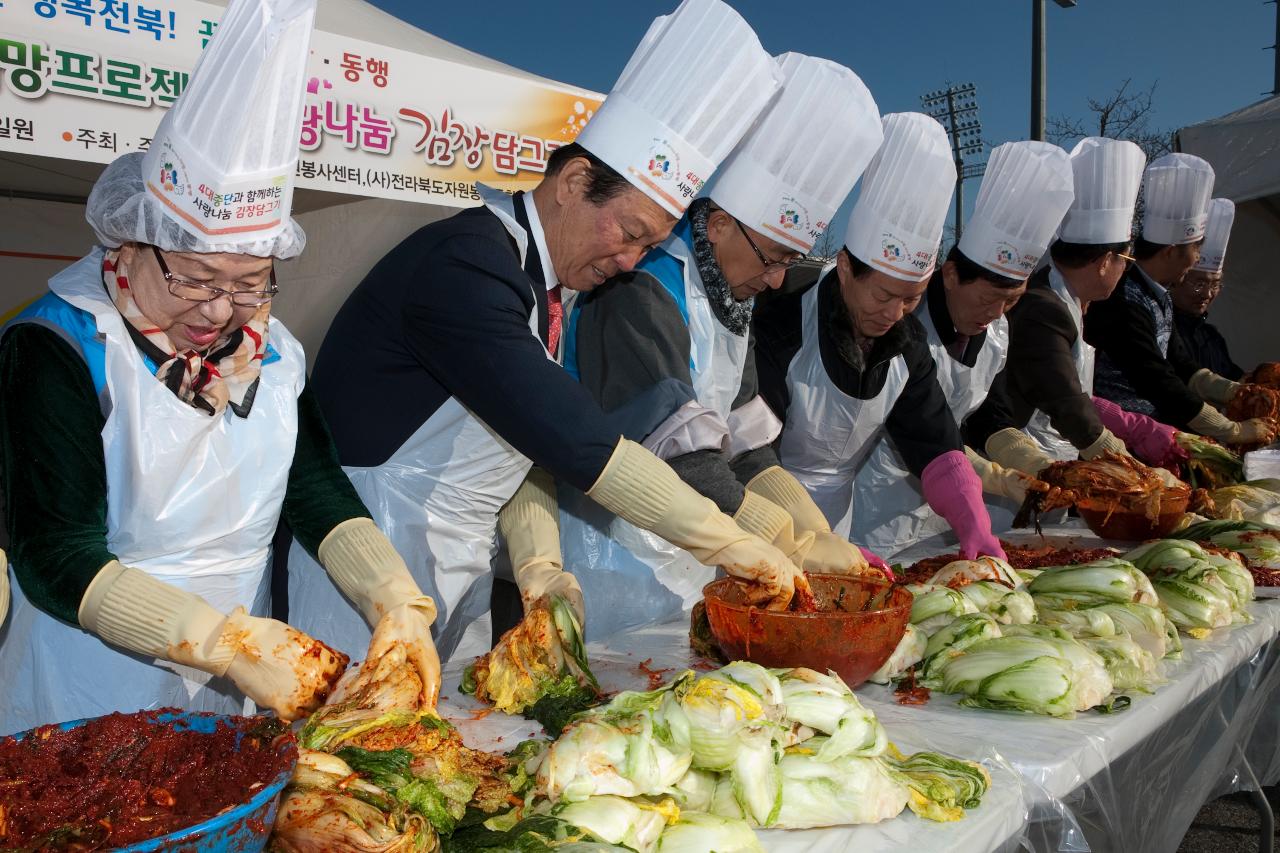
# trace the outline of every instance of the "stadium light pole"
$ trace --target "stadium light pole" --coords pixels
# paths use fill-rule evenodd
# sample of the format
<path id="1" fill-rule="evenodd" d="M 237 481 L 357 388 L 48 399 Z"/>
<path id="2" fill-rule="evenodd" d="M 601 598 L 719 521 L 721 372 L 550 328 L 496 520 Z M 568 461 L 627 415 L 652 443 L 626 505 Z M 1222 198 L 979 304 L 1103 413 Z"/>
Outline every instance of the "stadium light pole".
<path id="1" fill-rule="evenodd" d="M 1046 58 L 1045 37 L 1046 33 L 1045 14 L 1045 0 L 1032 0 L 1032 43 L 1031 118 L 1030 139 L 1043 141 L 1045 136 L 1046 76 Z M 1076 0 L 1053 0 L 1061 8 L 1070 8 L 1077 5 Z"/>

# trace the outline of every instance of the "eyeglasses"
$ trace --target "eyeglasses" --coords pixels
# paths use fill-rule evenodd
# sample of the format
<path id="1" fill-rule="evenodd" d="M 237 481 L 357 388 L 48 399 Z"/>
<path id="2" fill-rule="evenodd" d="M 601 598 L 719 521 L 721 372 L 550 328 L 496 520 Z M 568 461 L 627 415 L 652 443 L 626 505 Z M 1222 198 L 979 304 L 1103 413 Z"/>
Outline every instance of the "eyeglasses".
<path id="1" fill-rule="evenodd" d="M 1221 291 L 1223 283 L 1219 282 L 1207 282 L 1189 283 L 1189 288 L 1192 293 L 1206 294 L 1211 293 L 1217 293 Z"/>
<path id="2" fill-rule="evenodd" d="M 1136 258 L 1129 253 L 1133 251 L 1132 244 L 1125 246 L 1125 251 L 1115 251 L 1114 254 L 1118 257 L 1127 262 L 1136 262 Z"/>
<path id="3" fill-rule="evenodd" d="M 787 270 L 795 266 L 803 260 L 804 256 L 799 253 L 795 253 L 780 261 L 769 259 L 755 243 L 741 222 L 735 218 L 734 222 L 764 267 L 764 274 L 768 274 L 776 271 Z"/>
<path id="4" fill-rule="evenodd" d="M 229 298 L 234 305 L 242 307 L 259 307 L 271 301 L 279 293 L 273 264 L 270 273 L 269 286 L 264 290 L 229 290 L 179 277 L 170 271 L 158 247 L 152 245 L 151 248 L 170 292 L 174 296 L 188 301 L 204 303 L 214 301 L 225 296 Z"/>

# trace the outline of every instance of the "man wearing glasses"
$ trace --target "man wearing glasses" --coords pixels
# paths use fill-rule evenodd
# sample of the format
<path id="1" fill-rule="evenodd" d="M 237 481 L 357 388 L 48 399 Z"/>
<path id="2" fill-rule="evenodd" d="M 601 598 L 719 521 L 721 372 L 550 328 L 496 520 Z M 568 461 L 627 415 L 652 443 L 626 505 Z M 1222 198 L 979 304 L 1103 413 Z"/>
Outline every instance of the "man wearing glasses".
<path id="1" fill-rule="evenodd" d="M 1230 380 L 1239 381 L 1244 371 L 1231 359 L 1225 338 L 1206 318 L 1209 308 L 1221 291 L 1226 248 L 1234 218 L 1234 204 L 1228 199 L 1221 198 L 1212 200 L 1206 233 L 1199 260 L 1169 291 L 1173 302 L 1175 322 L 1178 332 L 1189 349 L 1192 360 L 1198 365 Z"/>
<path id="2" fill-rule="evenodd" d="M 781 94 L 735 151 L 707 195 L 695 200 L 670 237 L 632 272 L 618 276 L 581 300 L 571 316 L 564 363 L 607 412 L 619 408 L 659 380 L 674 379 L 692 386 L 695 397 L 645 441 L 688 482 L 744 528 L 772 542 L 808 571 L 862 572 L 868 565 L 858 548 L 793 516 L 787 509 L 743 486 L 768 467 L 782 473 L 769 446 L 782 426 L 757 394 L 751 328 L 754 298 L 765 289 L 779 289 L 788 270 L 803 259 L 878 147 L 882 137 L 878 109 L 862 81 L 850 70 L 829 61 L 791 53 L 777 59 L 785 79 Z M 608 597 L 601 587 L 629 574 L 633 582 L 648 586 L 653 609 L 642 618 L 655 620 L 680 607 L 680 599 L 696 598 L 712 572 L 700 570 L 681 553 L 615 519 L 602 525 L 583 522 L 581 503 L 563 497 L 562 536 L 567 568 L 609 567 L 613 572 L 582 572 L 587 600 Z M 824 117 L 820 131 L 807 121 L 806 108 Z"/>

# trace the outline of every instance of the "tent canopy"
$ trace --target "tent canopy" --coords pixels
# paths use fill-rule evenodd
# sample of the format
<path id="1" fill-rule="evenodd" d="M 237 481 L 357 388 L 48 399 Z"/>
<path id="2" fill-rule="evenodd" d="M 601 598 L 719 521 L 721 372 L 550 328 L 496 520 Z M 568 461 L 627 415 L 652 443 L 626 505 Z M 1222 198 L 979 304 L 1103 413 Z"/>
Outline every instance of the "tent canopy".
<path id="1" fill-rule="evenodd" d="M 1180 150 L 1200 156 L 1212 163 L 1216 173 L 1214 196 L 1229 198 L 1238 204 L 1244 202 L 1280 194 L 1280 96 L 1276 96 L 1220 117 L 1181 129 L 1178 133 Z"/>

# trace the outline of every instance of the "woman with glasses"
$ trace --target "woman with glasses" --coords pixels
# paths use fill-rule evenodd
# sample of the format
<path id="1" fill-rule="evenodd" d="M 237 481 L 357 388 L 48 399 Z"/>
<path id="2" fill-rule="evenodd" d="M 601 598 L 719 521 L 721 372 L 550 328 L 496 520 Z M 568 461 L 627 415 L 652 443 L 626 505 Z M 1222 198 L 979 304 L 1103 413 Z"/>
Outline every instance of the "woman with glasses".
<path id="1" fill-rule="evenodd" d="M 764 290 L 780 288 L 787 271 L 803 259 L 881 142 L 881 129 L 875 102 L 859 78 L 844 66 L 797 53 L 777 58 L 785 80 L 783 90 L 728 161 L 707 195 L 694 201 L 669 238 L 631 272 L 614 278 L 578 302 L 571 316 L 564 363 L 607 412 L 622 407 L 659 379 L 673 379 L 693 387 L 694 399 L 665 421 L 645 442 L 687 482 L 747 530 L 775 544 L 806 571 L 866 571 L 867 559 L 845 538 L 834 536 L 800 485 L 782 471 L 770 445 L 782 426 L 757 394 L 751 331 L 753 299 Z M 564 562 L 583 584 L 588 611 L 631 601 L 623 616 L 630 625 L 655 620 L 695 601 L 714 570 L 697 565 L 687 554 L 617 519 L 599 519 L 562 489 Z M 795 500 L 775 502 L 747 485 L 770 470 L 792 484 Z M 821 130 L 800 117 L 823 115 Z"/>
<path id="2" fill-rule="evenodd" d="M 305 4 L 233 0 L 181 99 L 165 116 L 147 153 L 128 154 L 109 165 L 90 193 L 86 213 L 101 245 L 50 281 L 49 291 L 4 328 L 0 340 L 0 455 L 13 569 L 14 612 L 0 639 L 0 734 L 110 712 L 167 707 L 241 714 L 255 703 L 291 721 L 320 705 L 344 670 L 348 657 L 268 615 L 270 544 L 282 515 L 375 629 L 372 658 L 393 644 L 403 646 L 419 671 L 426 700 L 434 701 L 440 675 L 429 628 L 435 605 L 421 591 L 346 479 L 307 383 L 302 347 L 270 313 L 277 289 L 273 264 L 301 253 L 306 236 L 289 215 L 289 182 L 295 170 L 305 64 L 314 10 Z M 233 145 L 252 128 L 254 147 Z"/>

